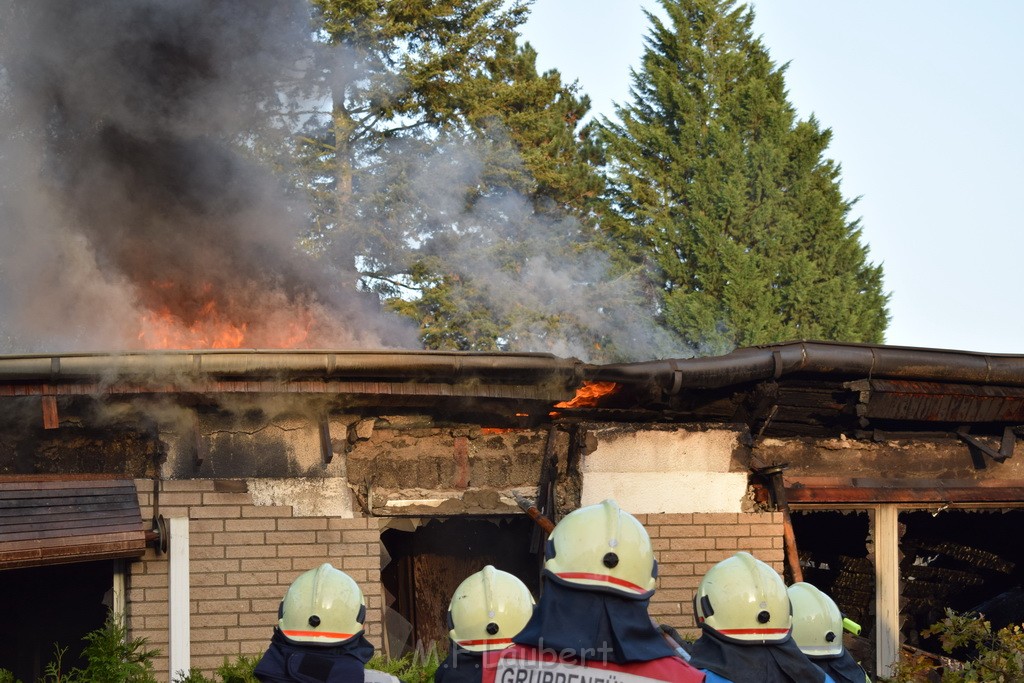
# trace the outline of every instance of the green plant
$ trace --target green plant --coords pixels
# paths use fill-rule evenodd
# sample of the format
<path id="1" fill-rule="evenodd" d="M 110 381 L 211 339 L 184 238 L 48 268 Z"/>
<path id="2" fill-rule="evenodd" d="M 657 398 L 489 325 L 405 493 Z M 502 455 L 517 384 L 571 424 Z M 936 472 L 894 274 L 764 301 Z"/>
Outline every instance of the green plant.
<path id="1" fill-rule="evenodd" d="M 924 637 L 938 636 L 943 651 L 950 657 L 939 658 L 921 654 L 905 657 L 895 668 L 893 677 L 887 680 L 893 683 L 916 683 L 928 681 L 940 681 L 944 683 L 1009 683 L 1024 680 L 1024 628 L 1020 625 L 1010 625 L 994 631 L 989 621 L 979 614 L 959 614 L 947 608 L 946 618 L 921 632 Z"/>
<path id="2" fill-rule="evenodd" d="M 84 668 L 73 668 L 68 674 L 63 673 L 62 658 L 67 649 L 56 647 L 55 658 L 46 667 L 43 683 L 156 683 L 152 661 L 159 654 L 159 650 L 146 648 L 147 639 L 143 638 L 128 639 L 126 627 L 113 613 L 109 613 L 103 627 L 89 633 L 83 639 L 87 643 L 81 652 L 87 663 Z"/>
<path id="3" fill-rule="evenodd" d="M 390 659 L 380 654 L 375 655 L 367 664 L 367 668 L 382 671 L 398 677 L 404 683 L 432 683 L 434 679 L 434 674 L 439 665 L 435 649 L 431 649 L 427 654 L 419 651 L 409 653 L 400 658 Z"/>
<path id="4" fill-rule="evenodd" d="M 63 658 L 68 648 L 66 647 L 61 648 L 56 642 L 54 645 L 54 659 L 49 662 L 44 669 L 44 675 L 40 683 L 63 683 L 69 680 L 69 677 L 63 674 Z"/>
<path id="5" fill-rule="evenodd" d="M 172 680 L 176 683 L 213 683 L 211 680 L 204 676 L 200 670 L 194 667 L 190 669 L 188 673 L 183 675 L 183 671 L 176 672 Z"/>
<path id="6" fill-rule="evenodd" d="M 0 683 L 22 683 L 20 679 L 16 679 L 12 671 L 5 669 L 0 669 Z"/>
<path id="7" fill-rule="evenodd" d="M 258 683 L 253 671 L 261 659 L 260 655 L 249 657 L 243 655 L 233 662 L 226 661 L 215 671 L 221 683 Z"/>

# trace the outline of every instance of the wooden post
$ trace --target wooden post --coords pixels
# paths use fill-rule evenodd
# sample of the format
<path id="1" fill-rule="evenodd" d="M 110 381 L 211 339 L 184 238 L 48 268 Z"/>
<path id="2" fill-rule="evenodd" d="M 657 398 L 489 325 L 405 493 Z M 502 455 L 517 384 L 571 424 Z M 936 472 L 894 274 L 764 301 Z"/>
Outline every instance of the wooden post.
<path id="1" fill-rule="evenodd" d="M 876 604 L 876 627 L 875 632 L 876 654 L 876 672 L 879 677 L 888 677 L 892 675 L 892 667 L 898 659 L 900 630 L 899 609 L 899 540 L 898 518 L 899 510 L 895 505 L 883 504 L 875 507 L 873 537 L 874 545 Z"/>

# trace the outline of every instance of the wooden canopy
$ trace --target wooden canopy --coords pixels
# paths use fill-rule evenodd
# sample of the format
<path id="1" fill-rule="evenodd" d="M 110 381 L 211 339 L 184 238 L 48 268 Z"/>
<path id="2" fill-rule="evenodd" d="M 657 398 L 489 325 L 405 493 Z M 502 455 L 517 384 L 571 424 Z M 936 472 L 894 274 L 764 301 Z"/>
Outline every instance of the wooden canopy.
<path id="1" fill-rule="evenodd" d="M 30 475 L 26 476 L 0 476 L 0 570 L 15 568 L 141 556 L 146 550 L 146 536 L 141 517 L 137 494 L 133 480 L 104 477 L 70 477 Z"/>

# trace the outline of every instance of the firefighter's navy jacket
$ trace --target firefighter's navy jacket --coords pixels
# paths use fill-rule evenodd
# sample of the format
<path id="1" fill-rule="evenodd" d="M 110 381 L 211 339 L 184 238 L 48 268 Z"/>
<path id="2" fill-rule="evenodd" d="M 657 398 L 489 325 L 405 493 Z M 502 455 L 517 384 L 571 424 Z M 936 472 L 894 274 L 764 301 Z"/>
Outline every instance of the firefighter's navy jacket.
<path id="1" fill-rule="evenodd" d="M 790 637 L 780 643 L 766 644 L 741 644 L 725 640 L 706 627 L 702 634 L 689 649 L 691 657 L 690 664 L 705 672 L 707 683 L 837 683 L 807 657 Z"/>
<path id="2" fill-rule="evenodd" d="M 374 647 L 361 635 L 337 646 L 298 645 L 287 640 L 276 628 L 270 646 L 254 670 L 255 677 L 262 683 L 379 683 L 398 680 L 392 676 L 364 668 L 366 663 L 374 655 Z"/>
<path id="3" fill-rule="evenodd" d="M 579 683 L 640 683 L 648 681 L 670 681 L 674 683 L 701 683 L 705 676 L 680 658 L 651 621 L 648 611 L 648 600 L 637 600 L 611 593 L 580 589 L 549 579 L 529 622 L 513 639 L 513 647 L 503 650 L 496 662 L 485 662 L 482 683 L 553 683 L 560 681 Z"/>

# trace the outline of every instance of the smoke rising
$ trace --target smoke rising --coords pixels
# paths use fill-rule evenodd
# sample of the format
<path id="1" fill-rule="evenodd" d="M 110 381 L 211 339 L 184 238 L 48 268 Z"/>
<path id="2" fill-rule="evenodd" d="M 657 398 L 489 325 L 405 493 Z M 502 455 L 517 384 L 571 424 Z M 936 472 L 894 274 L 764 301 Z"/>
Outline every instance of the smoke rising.
<path id="1" fill-rule="evenodd" d="M 0 352 L 116 350 L 156 346 L 203 347 L 232 344 L 250 347 L 416 347 L 412 329 L 383 314 L 374 300 L 354 290 L 355 275 L 333 263 L 316 262 L 294 247 L 304 227 L 305 206 L 287 195 L 278 179 L 244 150 L 257 144 L 274 146 L 267 111 L 282 109 L 281 86 L 296 79 L 309 45 L 309 4 L 298 0 L 239 2 L 217 1 L 17 2 L 0 3 L 0 241 Z"/>
<path id="2" fill-rule="evenodd" d="M 87 2 L 0 0 L 0 309 L 0 353 L 114 351 L 147 348 L 418 348 L 414 326 L 382 311 L 376 296 L 358 290 L 350 243 L 340 234 L 316 258 L 295 246 L 308 227 L 309 207 L 282 183 L 288 162 L 283 154 L 258 164 L 252 151 L 282 150 L 287 118 L 316 96 L 303 91 L 303 73 L 313 52 L 307 0 L 91 0 Z M 591 340 L 601 337 L 618 349 L 621 360 L 693 355 L 636 306 L 635 284 L 625 278 L 611 282 L 605 257 L 592 250 L 566 248 L 579 228 L 572 220 L 538 216 L 526 199 L 510 193 L 485 198 L 467 209 L 466 196 L 486 183 L 484 157 L 508 146 L 506 140 L 441 147 L 426 159 L 397 145 L 377 153 L 411 179 L 413 215 L 424 224 L 457 225 L 458 238 L 437 239 L 431 247 L 475 284 L 489 311 L 514 318 L 514 308 L 536 312 L 508 331 L 513 351 L 542 351 L 589 360 L 599 355 Z M 522 245 L 531 240 L 539 245 L 519 270 L 510 270 L 495 244 Z M 391 225 L 394 241 L 417 241 L 417 227 Z M 344 81 L 345 55 L 334 54 L 335 76 Z"/>

